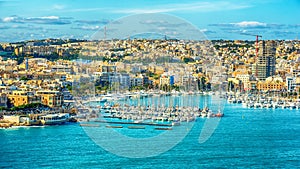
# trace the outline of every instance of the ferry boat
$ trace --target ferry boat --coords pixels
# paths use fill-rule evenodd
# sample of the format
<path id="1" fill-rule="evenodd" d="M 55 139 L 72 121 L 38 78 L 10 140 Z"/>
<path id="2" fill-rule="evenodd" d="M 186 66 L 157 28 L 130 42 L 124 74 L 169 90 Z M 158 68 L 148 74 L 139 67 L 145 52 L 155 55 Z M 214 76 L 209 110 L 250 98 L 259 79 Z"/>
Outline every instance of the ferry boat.
<path id="1" fill-rule="evenodd" d="M 56 114 L 48 114 L 40 117 L 41 121 L 42 124 L 45 125 L 52 125 L 65 123 L 70 117 L 68 113 L 60 113 Z"/>

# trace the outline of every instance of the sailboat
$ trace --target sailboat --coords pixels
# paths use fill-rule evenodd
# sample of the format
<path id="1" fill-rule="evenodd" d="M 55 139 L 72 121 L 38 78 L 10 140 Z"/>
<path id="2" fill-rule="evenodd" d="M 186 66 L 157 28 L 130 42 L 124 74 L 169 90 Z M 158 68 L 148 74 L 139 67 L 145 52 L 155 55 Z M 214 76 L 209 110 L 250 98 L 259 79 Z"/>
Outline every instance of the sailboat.
<path id="1" fill-rule="evenodd" d="M 218 111 L 215 115 L 215 117 L 222 117 L 225 115 L 223 114 L 225 113 L 221 112 L 221 108 L 223 100 L 222 98 L 218 98 L 220 99 L 218 106 Z M 219 93 L 222 97 L 223 92 L 222 94 L 222 82 L 219 86 Z"/>

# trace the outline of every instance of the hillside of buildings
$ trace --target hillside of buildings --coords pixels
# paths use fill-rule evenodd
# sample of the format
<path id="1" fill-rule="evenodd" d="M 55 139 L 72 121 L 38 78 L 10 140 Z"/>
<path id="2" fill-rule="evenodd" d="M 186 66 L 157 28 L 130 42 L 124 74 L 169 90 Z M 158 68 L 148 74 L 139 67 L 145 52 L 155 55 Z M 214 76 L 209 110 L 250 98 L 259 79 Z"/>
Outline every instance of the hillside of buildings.
<path id="1" fill-rule="evenodd" d="M 65 106 L 65 100 L 71 99 L 74 82 L 88 78 L 92 80 L 97 95 L 113 92 L 124 92 L 141 90 L 186 91 L 217 91 L 219 86 L 225 86 L 227 92 L 279 92 L 283 98 L 299 99 L 300 87 L 300 41 L 290 41 L 274 40 L 260 41 L 257 45 L 255 41 L 225 40 L 203 41 L 157 40 L 134 39 L 130 40 L 116 40 L 96 41 L 49 39 L 42 40 L 13 43 L 0 43 L 0 86 L 1 98 L 0 107 L 11 108 L 29 104 L 39 103 L 52 108 Z"/>

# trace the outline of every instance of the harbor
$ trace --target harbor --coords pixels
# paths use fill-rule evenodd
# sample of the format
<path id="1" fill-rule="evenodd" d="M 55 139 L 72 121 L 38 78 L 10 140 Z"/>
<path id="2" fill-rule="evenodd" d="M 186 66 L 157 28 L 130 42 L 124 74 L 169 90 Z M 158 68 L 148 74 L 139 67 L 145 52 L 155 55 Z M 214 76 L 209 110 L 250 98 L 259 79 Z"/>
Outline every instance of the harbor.
<path id="1" fill-rule="evenodd" d="M 235 94 L 237 95 L 232 94 L 228 94 L 227 97 L 227 102 L 233 104 L 241 104 L 245 107 L 250 108 L 258 108 L 277 109 L 277 108 L 284 109 L 300 109 L 300 99 L 289 99 L 277 96 L 273 96 L 260 94 L 253 95 L 255 94 Z"/>
<path id="2" fill-rule="evenodd" d="M 93 99 L 85 102 L 85 106 L 81 105 L 76 117 L 77 117 L 79 122 L 102 123 L 121 125 L 125 124 L 126 125 L 130 124 L 142 126 L 149 126 L 168 127 L 177 126 L 191 122 L 196 122 L 198 118 L 220 118 L 224 116 L 223 109 L 225 101 L 223 98 L 215 97 L 211 91 L 210 94 L 198 93 L 179 93 L 181 92 L 173 93 L 149 93 L 143 92 L 143 94 L 131 94 L 130 96 L 119 94 L 115 95 L 113 94 L 109 94 L 110 99 L 105 102 L 99 102 L 103 99 Z"/>
<path id="3" fill-rule="evenodd" d="M 299 131 L 297 127 L 299 124 L 299 111 L 287 109 L 256 109 L 256 111 L 244 107 L 240 104 L 235 104 L 225 103 L 224 114 L 226 115 L 221 120 L 219 125 L 212 137 L 204 144 L 199 144 L 197 141 L 199 134 L 207 120 L 216 120 L 213 118 L 198 118 L 191 131 L 187 137 L 170 151 L 164 153 L 153 159 L 152 158 L 132 159 L 117 156 L 96 145 L 85 132 L 85 130 L 104 130 L 120 132 L 128 137 L 139 138 L 145 138 L 154 137 L 164 132 L 176 132 L 177 128 L 174 126 L 172 130 L 161 130 L 153 128 L 169 128 L 171 127 L 148 126 L 144 129 L 127 129 L 131 124 L 126 125 L 110 123 L 108 125 L 124 126 L 121 128 L 106 128 L 106 123 L 88 122 L 91 127 L 85 126 L 80 126 L 81 123 L 70 123 L 66 125 L 60 126 L 53 125 L 44 127 L 20 127 L 16 128 L 0 129 L 1 143 L 1 152 L 9 159 L 15 159 L 10 162 L 10 165 L 20 169 L 23 165 L 30 166 L 35 165 L 35 168 L 41 168 L 50 162 L 54 167 L 61 168 L 70 168 L 74 166 L 85 166 L 92 161 L 91 168 L 109 168 L 116 165 L 121 165 L 125 168 L 130 168 L 130 164 L 141 165 L 151 168 L 154 167 L 160 168 L 163 163 L 173 168 L 179 165 L 186 167 L 190 165 L 202 167 L 203 163 L 212 168 L 217 167 L 232 167 L 231 162 L 239 167 L 243 167 L 247 168 L 259 164 L 272 168 L 278 166 L 278 160 L 281 166 L 291 166 L 292 169 L 297 165 L 299 150 L 297 145 L 299 145 Z M 156 138 L 154 143 L 159 147 L 170 140 L 160 138 Z M 0 166 L 13 169 L 3 160 Z M 111 138 L 101 137 L 106 142 L 111 142 Z M 30 160 L 24 156 L 24 152 L 27 152 L 26 156 L 30 156 Z M 262 148 L 266 150 L 262 155 L 261 153 Z M 51 159 L 45 157 L 45 154 L 52 157 Z M 148 164 L 149 159 L 154 162 Z M 295 155 L 286 155 L 291 152 Z M 196 157 L 197 161 L 191 159 Z M 17 152 L 16 147 L 20 147 Z M 250 159 L 246 161 L 240 159 Z M 129 162 L 124 163 L 124 159 Z M 273 156 L 276 151 L 276 157 Z"/>
<path id="4" fill-rule="evenodd" d="M 212 94 L 194 93 L 160 93 L 156 94 L 150 93 L 142 93 L 144 94 L 118 95 L 117 97 L 114 95 L 105 95 L 100 99 L 89 99 L 85 103 L 80 100 L 74 100 L 74 105 L 80 105 L 75 107 L 77 111 L 71 115 L 62 111 L 44 111 L 44 113 L 38 109 L 27 112 L 9 112 L 3 113 L 1 123 L 0 122 L 1 127 L 6 128 L 13 126 L 30 126 L 53 125 L 59 125 L 68 122 L 75 122 L 79 121 L 81 122 L 92 121 L 102 123 L 137 124 L 144 125 L 167 126 L 176 126 L 186 122 L 194 122 L 198 118 L 205 118 L 222 117 L 225 115 L 222 111 L 222 101 L 218 100 L 212 100 L 211 98 Z M 112 99 L 103 101 L 103 97 L 109 97 Z M 118 123 L 113 119 L 119 119 Z"/>
<path id="5" fill-rule="evenodd" d="M 0 124 L 0 128 L 8 128 L 14 126 L 31 126 L 54 125 L 64 124 L 67 122 L 91 122 L 113 124 L 125 124 L 157 126 L 163 126 L 167 127 L 178 126 L 184 123 L 195 122 L 199 118 L 219 118 L 224 116 L 223 108 L 226 102 L 230 104 L 240 104 L 246 108 L 285 109 L 296 110 L 300 109 L 300 99 L 288 99 L 278 96 L 263 94 L 240 93 L 226 92 L 222 94 L 219 92 L 152 92 L 139 91 L 131 94 L 127 93 L 109 94 L 88 99 L 84 102 L 73 99 L 72 103 L 80 106 L 75 107 L 77 111 L 71 115 L 62 111 L 46 111 L 34 110 L 38 113 L 26 112 L 29 114 L 18 112 L 2 112 L 2 118 Z M 85 127 L 91 124 L 79 124 Z M 92 125 L 89 127 L 96 127 Z"/>

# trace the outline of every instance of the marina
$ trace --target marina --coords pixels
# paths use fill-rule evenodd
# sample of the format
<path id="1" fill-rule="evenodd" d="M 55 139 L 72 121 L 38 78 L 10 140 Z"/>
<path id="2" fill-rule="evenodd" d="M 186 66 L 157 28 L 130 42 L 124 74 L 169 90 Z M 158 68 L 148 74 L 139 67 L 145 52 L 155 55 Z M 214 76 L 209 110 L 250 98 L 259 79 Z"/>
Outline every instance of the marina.
<path id="1" fill-rule="evenodd" d="M 115 95 L 108 95 L 113 99 L 103 102 L 98 99 L 93 99 L 83 103 L 79 100 L 81 106 L 77 107 L 77 112 L 75 116 L 71 116 L 67 113 L 60 113 L 56 111 L 50 112 L 43 114 L 21 114 L 23 113 L 17 114 L 4 115 L 1 126 L 5 128 L 15 125 L 21 126 L 48 125 L 56 125 L 63 124 L 66 122 L 75 122 L 79 121 L 83 122 L 88 121 L 92 121 L 102 123 L 127 124 L 131 124 L 163 126 L 176 126 L 186 122 L 194 122 L 198 118 L 204 118 L 223 117 L 225 113 L 221 112 L 223 99 L 219 99 L 212 101 L 212 95 L 205 95 L 202 93 L 193 93 L 164 93 L 160 94 L 146 93 L 136 95 L 124 96 L 118 95 L 118 99 L 113 96 Z"/>
<path id="2" fill-rule="evenodd" d="M 80 120 L 85 121 L 112 124 L 128 124 L 154 126 L 164 126 L 168 127 L 181 125 L 183 123 L 195 122 L 199 118 L 219 118 L 225 116 L 222 111 L 225 101 L 223 98 L 214 97 L 213 95 L 207 95 L 195 93 L 178 93 L 175 94 L 169 93 L 158 94 L 148 93 L 139 94 L 135 96 L 130 95 L 130 97 L 124 96 L 120 99 L 113 99 L 104 103 L 101 103 L 92 101 L 86 103 L 88 108 L 78 112 L 78 116 L 86 117 Z M 109 94 L 110 97 L 115 98 L 114 95 Z M 118 98 L 121 97 L 119 93 Z"/>
<path id="3" fill-rule="evenodd" d="M 268 96 L 260 94 L 261 95 L 243 94 L 238 94 L 234 95 L 230 94 L 227 97 L 227 102 L 233 104 L 241 104 L 245 107 L 250 108 L 262 108 L 275 109 L 279 108 L 284 109 L 300 109 L 300 99 L 289 99 L 283 98 L 276 96 Z"/>
<path id="4" fill-rule="evenodd" d="M 184 123 L 194 122 L 199 118 L 219 118 L 224 116 L 223 110 L 225 102 L 232 104 L 239 104 L 246 108 L 252 108 L 281 109 L 298 110 L 300 107 L 300 100 L 290 100 L 279 97 L 270 96 L 261 94 L 257 95 L 246 93 L 232 93 L 228 92 L 222 95 L 217 92 L 172 92 L 168 93 L 142 92 L 127 94 L 109 94 L 108 96 L 104 95 L 100 98 L 93 98 L 82 104 L 86 106 L 79 107 L 76 116 L 55 112 L 48 114 L 34 114 L 24 115 L 20 114 L 16 115 L 3 115 L 4 118 L 0 124 L 1 128 L 8 128 L 14 126 L 56 125 L 63 124 L 68 121 L 80 121 L 84 122 L 86 121 L 98 123 L 117 124 L 126 124 L 153 126 L 165 126 L 167 127 L 178 126 Z M 90 125 L 92 128 L 94 124 L 80 124 L 84 127 Z M 111 99 L 103 101 L 103 97 L 110 97 Z M 112 128 L 115 126 L 107 126 Z"/>

